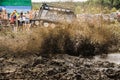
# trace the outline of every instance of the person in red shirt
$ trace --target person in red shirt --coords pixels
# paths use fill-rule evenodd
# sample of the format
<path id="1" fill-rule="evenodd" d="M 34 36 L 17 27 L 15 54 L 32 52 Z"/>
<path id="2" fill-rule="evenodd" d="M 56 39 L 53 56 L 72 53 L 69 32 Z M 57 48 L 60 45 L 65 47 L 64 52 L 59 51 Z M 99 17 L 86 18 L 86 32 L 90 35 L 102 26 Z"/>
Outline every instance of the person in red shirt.
<path id="1" fill-rule="evenodd" d="M 10 24 L 12 24 L 14 31 L 17 32 L 17 17 L 15 9 L 12 14 L 11 12 L 10 19 Z"/>

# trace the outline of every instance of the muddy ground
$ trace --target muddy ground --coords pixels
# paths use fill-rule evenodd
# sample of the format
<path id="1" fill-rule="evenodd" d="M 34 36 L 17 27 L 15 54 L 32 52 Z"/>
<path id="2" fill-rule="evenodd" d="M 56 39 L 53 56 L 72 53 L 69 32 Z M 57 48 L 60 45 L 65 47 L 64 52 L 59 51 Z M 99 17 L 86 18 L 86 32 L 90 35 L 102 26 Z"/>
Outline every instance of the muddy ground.
<path id="1" fill-rule="evenodd" d="M 0 80 L 7 80 L 5 79 L 12 80 L 25 80 L 23 79 L 28 80 L 120 80 L 120 64 L 111 63 L 107 61 L 95 61 L 94 58 L 84 58 L 81 56 L 75 57 L 77 56 L 71 56 L 67 54 L 42 54 L 38 55 L 37 53 L 33 55 L 34 54 L 28 53 L 26 54 L 22 53 L 24 54 L 5 55 L 7 54 L 1 55 L 0 56 Z"/>

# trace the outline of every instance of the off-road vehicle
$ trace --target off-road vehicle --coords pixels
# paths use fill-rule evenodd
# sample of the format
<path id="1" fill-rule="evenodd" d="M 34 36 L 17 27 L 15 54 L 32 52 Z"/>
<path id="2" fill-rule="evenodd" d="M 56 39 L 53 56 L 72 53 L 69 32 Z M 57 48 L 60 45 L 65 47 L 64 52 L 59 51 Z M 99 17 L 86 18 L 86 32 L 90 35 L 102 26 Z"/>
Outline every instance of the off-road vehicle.
<path id="1" fill-rule="evenodd" d="M 34 22 L 35 25 L 42 25 L 47 27 L 52 24 L 68 23 L 69 23 L 73 22 L 76 17 L 76 16 L 72 10 L 70 9 L 60 7 L 50 6 L 45 3 L 43 4 L 42 5 L 39 10 L 39 12 L 35 15 L 34 19 L 30 20 L 33 22 Z"/>

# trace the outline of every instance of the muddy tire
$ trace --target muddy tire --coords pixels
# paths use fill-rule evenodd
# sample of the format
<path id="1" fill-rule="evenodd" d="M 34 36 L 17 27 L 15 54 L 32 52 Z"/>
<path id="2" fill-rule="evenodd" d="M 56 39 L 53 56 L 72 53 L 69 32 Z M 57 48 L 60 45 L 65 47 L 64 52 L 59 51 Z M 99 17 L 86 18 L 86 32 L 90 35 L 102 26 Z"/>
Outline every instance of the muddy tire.
<path id="1" fill-rule="evenodd" d="M 55 28 L 56 26 L 56 24 L 52 23 L 50 25 L 51 28 Z"/>
<path id="2" fill-rule="evenodd" d="M 43 22 L 43 26 L 45 27 L 49 27 L 50 25 L 51 24 L 47 22 Z"/>
<path id="3" fill-rule="evenodd" d="M 40 22 L 39 21 L 35 21 L 35 25 L 38 26 L 39 26 Z"/>

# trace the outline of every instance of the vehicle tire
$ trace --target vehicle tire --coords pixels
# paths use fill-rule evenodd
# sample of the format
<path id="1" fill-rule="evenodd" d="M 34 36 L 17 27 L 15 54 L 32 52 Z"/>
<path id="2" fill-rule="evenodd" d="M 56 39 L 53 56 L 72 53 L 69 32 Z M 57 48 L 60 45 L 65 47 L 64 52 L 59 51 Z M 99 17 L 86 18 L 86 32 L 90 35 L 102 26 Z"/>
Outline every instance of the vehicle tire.
<path id="1" fill-rule="evenodd" d="M 35 25 L 38 26 L 39 26 L 40 22 L 39 21 L 35 21 Z"/>
<path id="2" fill-rule="evenodd" d="M 43 25 L 45 27 L 49 27 L 50 25 L 50 23 L 46 22 L 44 22 Z"/>
<path id="3" fill-rule="evenodd" d="M 50 26 L 51 28 L 55 28 L 57 26 L 53 23 L 51 23 Z"/>

